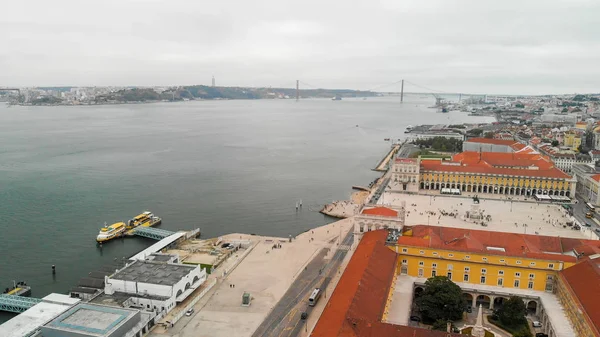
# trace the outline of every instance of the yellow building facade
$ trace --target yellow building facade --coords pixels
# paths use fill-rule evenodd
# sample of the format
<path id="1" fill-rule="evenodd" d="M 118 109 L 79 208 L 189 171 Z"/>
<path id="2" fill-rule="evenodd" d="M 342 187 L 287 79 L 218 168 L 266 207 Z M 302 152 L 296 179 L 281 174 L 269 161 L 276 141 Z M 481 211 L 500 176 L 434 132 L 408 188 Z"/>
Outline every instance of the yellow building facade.
<path id="1" fill-rule="evenodd" d="M 563 145 L 570 148 L 575 151 L 578 151 L 578 149 L 582 142 L 582 140 L 578 133 L 568 132 L 564 134 L 563 143 Z"/>
<path id="2" fill-rule="evenodd" d="M 538 178 L 488 174 L 481 174 L 457 172 L 445 172 L 425 171 L 420 174 L 420 188 L 427 190 L 438 190 L 442 188 L 457 188 L 464 192 L 490 193 L 495 194 L 520 195 L 546 194 L 560 196 L 571 196 L 575 194 L 573 190 L 575 186 L 570 179 L 558 178 Z"/>
<path id="3" fill-rule="evenodd" d="M 478 254 L 428 248 L 404 246 L 391 247 L 399 254 L 397 270 L 399 274 L 425 278 L 437 276 L 446 276 L 454 282 L 461 282 L 508 288 L 518 288 L 552 292 L 559 271 L 574 264 L 555 260 L 545 260 L 486 254 Z"/>

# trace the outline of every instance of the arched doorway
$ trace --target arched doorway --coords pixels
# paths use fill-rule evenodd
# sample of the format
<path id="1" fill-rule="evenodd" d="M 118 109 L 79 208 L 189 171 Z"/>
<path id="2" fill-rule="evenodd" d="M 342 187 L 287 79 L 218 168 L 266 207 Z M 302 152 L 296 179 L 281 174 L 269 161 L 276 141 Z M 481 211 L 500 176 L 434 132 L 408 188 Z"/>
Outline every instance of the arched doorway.
<path id="1" fill-rule="evenodd" d="M 472 307 L 473 297 L 473 295 L 469 293 L 463 293 L 463 297 L 465 301 L 465 306 L 468 307 Z"/>
<path id="2" fill-rule="evenodd" d="M 479 295 L 477 298 L 476 302 L 476 306 L 479 307 L 480 303 L 483 307 L 484 308 L 489 308 L 491 300 L 489 296 L 485 295 Z"/>
<path id="3" fill-rule="evenodd" d="M 502 297 L 496 297 L 494 300 L 494 309 L 498 309 L 502 307 L 504 302 L 507 300 L 506 298 Z"/>
<path id="4" fill-rule="evenodd" d="M 483 193 L 487 193 L 488 192 L 488 188 L 489 187 L 485 186 L 483 188 Z"/>
<path id="5" fill-rule="evenodd" d="M 534 315 L 536 313 L 538 305 L 536 301 L 534 300 L 532 300 L 527 303 L 527 310 L 529 314 L 533 314 Z"/>

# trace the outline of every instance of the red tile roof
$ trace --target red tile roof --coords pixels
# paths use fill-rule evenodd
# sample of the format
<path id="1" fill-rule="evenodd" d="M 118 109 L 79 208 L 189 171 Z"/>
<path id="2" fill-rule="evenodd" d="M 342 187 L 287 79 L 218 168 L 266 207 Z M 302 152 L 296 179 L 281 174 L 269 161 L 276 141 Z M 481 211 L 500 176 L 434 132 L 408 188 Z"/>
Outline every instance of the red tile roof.
<path id="1" fill-rule="evenodd" d="M 498 232 L 457 228 L 421 225 L 410 227 L 405 227 L 405 231 L 412 228 L 412 236 L 402 235 L 398 240 L 399 245 L 434 248 L 448 250 L 495 255 L 531 258 L 553 261 L 577 262 L 577 258 L 571 255 L 564 255 L 572 252 L 574 248 L 586 246 L 591 250 L 600 249 L 600 241 L 525 234 Z M 487 247 L 503 248 L 504 250 L 491 249 Z"/>
<path id="2" fill-rule="evenodd" d="M 514 140 L 493 139 L 487 138 L 471 138 L 467 140 L 464 142 L 477 143 L 490 144 L 499 145 L 503 145 L 510 146 L 516 143 L 518 143 Z"/>
<path id="3" fill-rule="evenodd" d="M 595 330 L 594 336 L 600 336 L 600 259 L 589 259 L 574 266 L 572 266 L 560 272 L 560 277 L 573 297 L 577 299 L 583 310 L 584 317 L 587 321 L 590 327 Z"/>
<path id="4" fill-rule="evenodd" d="M 392 217 L 396 217 L 398 216 L 398 212 L 392 209 L 385 207 L 374 207 L 376 208 L 364 209 L 361 213 L 361 214 L 370 215 L 385 216 Z"/>
<path id="5" fill-rule="evenodd" d="M 426 337 L 446 337 L 448 333 L 383 323 L 381 320 L 394 274 L 397 254 L 385 246 L 387 230 L 378 230 L 365 233 L 336 287 L 310 337 Z M 458 334 L 451 334 L 452 337 L 458 337 Z"/>
<path id="6" fill-rule="evenodd" d="M 566 179 L 570 178 L 570 176 L 554 166 L 554 164 L 546 157 L 540 154 L 532 153 L 508 153 L 486 152 L 465 151 L 454 156 L 451 161 L 431 160 L 421 160 L 421 171 L 461 172 L 468 173 L 490 174 L 520 176 L 535 177 L 560 178 Z"/>
<path id="7" fill-rule="evenodd" d="M 600 183 L 600 174 L 596 174 L 596 175 L 591 176 L 592 179 L 596 181 L 599 181 Z"/>

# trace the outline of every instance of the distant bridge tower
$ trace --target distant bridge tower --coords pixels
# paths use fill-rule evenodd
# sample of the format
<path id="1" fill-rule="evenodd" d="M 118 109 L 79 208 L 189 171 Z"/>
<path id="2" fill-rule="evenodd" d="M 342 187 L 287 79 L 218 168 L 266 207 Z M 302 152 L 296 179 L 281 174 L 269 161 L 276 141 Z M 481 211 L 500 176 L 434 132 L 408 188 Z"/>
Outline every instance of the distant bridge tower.
<path id="1" fill-rule="evenodd" d="M 299 80 L 296 80 L 296 100 L 298 101 L 300 96 L 299 93 Z"/>
<path id="2" fill-rule="evenodd" d="M 403 94 L 404 84 L 404 80 L 402 80 L 401 85 L 401 94 L 400 92 L 401 104 L 403 101 Z"/>
<path id="3" fill-rule="evenodd" d="M 212 79 L 212 87 L 215 87 L 215 78 L 213 74 Z"/>

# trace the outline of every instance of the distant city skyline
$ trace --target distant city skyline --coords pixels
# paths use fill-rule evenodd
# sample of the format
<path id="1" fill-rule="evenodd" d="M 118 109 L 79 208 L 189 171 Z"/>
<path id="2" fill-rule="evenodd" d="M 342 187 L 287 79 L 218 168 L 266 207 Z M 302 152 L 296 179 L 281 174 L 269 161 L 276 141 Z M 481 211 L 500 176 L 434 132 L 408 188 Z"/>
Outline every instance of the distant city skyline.
<path id="1" fill-rule="evenodd" d="M 59 0 L 52 2 L 31 0 L 8 2 L 2 5 L 5 16 L 0 19 L 0 70 L 0 86 L 161 86 L 202 84 L 210 86 L 214 74 L 221 86 L 264 87 L 294 87 L 297 79 L 318 88 L 341 88 L 368 90 L 403 79 L 440 91 L 451 92 L 509 94 L 547 94 L 592 93 L 600 91 L 600 70 L 597 66 L 600 42 L 596 27 L 600 3 L 592 0 L 508 1 L 490 3 L 461 0 L 402 1 L 384 0 L 377 3 L 361 0 L 350 3 L 341 0 L 293 2 L 286 5 L 273 0 L 214 2 L 147 0 L 102 1 L 93 3 L 93 10 L 74 0 Z M 379 89 L 383 91 L 399 91 L 399 84 Z M 421 91 L 406 85 L 405 92 Z"/>

